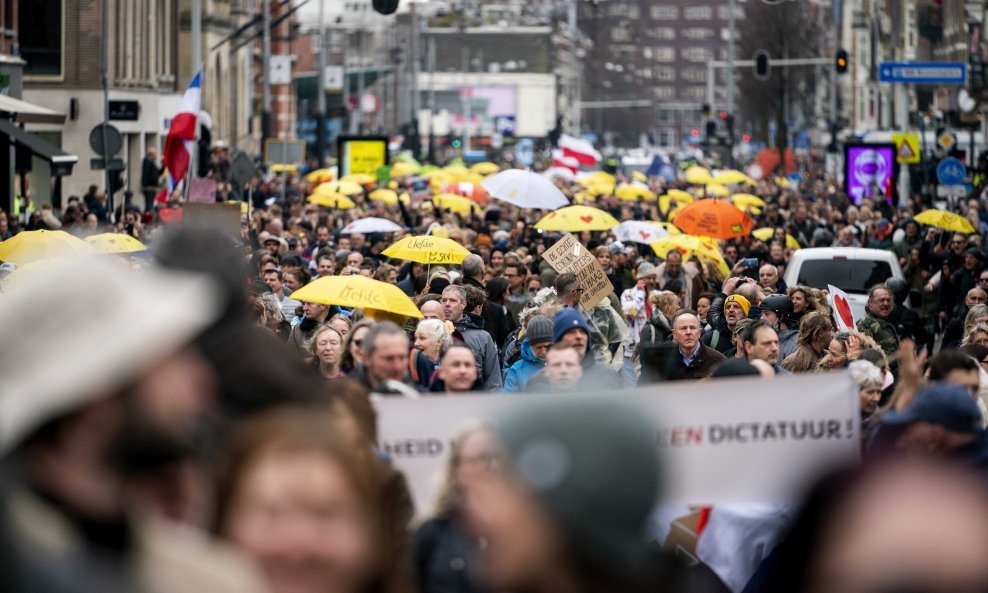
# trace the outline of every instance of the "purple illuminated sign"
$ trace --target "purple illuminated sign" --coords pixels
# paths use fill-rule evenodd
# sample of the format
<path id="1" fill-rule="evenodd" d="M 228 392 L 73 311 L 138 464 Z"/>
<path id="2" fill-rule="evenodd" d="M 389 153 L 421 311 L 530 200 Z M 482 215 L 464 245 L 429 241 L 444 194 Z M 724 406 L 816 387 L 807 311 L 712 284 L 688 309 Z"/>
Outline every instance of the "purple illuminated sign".
<path id="1" fill-rule="evenodd" d="M 864 198 L 885 197 L 886 201 L 893 202 L 894 197 L 896 168 L 895 147 L 891 144 L 847 144 L 845 148 L 845 190 L 856 205 Z"/>

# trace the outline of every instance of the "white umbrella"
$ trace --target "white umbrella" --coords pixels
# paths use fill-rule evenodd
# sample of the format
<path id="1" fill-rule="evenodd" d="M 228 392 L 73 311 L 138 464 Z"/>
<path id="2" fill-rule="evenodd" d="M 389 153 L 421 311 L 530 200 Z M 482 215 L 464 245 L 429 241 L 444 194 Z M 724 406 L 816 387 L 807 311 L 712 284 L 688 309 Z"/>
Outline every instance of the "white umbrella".
<path id="1" fill-rule="evenodd" d="M 354 221 L 345 226 L 340 232 L 343 234 L 349 234 L 356 233 L 365 234 L 377 232 L 386 233 L 403 231 L 404 229 L 395 223 L 386 219 L 375 217 L 366 217 Z"/>
<path id="2" fill-rule="evenodd" d="M 493 197 L 521 208 L 526 208 L 548 210 L 555 210 L 570 204 L 567 198 L 549 179 L 533 172 L 516 169 L 509 169 L 484 180 L 480 183 Z"/>
<path id="3" fill-rule="evenodd" d="M 542 174 L 548 178 L 558 177 L 568 181 L 573 181 L 575 177 L 575 173 L 570 169 L 563 167 L 552 167 L 545 170 Z"/>
<path id="4" fill-rule="evenodd" d="M 660 239 L 669 237 L 671 235 L 666 230 L 656 225 L 649 222 L 639 221 L 626 221 L 614 228 L 616 239 L 622 242 L 634 242 L 644 244 L 650 244 L 655 241 Z"/>

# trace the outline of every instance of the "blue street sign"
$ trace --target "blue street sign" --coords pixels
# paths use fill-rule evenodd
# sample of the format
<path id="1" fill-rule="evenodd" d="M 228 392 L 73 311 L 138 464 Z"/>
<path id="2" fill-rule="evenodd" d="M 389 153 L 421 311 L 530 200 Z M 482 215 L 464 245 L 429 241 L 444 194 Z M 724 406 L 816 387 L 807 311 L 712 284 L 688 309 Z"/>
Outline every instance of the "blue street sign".
<path id="1" fill-rule="evenodd" d="M 882 62 L 879 69 L 880 82 L 895 83 L 938 84 L 966 84 L 967 64 L 962 62 Z"/>
<path id="2" fill-rule="evenodd" d="M 945 185 L 962 185 L 966 176 L 966 167 L 958 158 L 949 157 L 942 160 L 939 164 L 936 172 L 939 183 Z"/>

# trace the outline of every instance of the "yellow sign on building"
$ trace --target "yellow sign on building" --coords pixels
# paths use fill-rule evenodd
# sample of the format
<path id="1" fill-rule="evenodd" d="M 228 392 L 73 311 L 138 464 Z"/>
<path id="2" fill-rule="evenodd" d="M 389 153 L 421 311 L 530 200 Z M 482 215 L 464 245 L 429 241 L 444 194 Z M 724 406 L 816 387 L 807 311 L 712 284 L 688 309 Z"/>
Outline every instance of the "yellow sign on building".
<path id="1" fill-rule="evenodd" d="M 345 137 L 340 139 L 340 152 L 339 173 L 341 177 L 349 175 L 362 174 L 370 175 L 376 178 L 378 169 L 388 164 L 388 139 L 384 137 Z"/>
<path id="2" fill-rule="evenodd" d="M 896 133 L 892 135 L 892 139 L 895 145 L 897 162 L 901 164 L 914 164 L 919 163 L 921 158 L 919 133 Z"/>

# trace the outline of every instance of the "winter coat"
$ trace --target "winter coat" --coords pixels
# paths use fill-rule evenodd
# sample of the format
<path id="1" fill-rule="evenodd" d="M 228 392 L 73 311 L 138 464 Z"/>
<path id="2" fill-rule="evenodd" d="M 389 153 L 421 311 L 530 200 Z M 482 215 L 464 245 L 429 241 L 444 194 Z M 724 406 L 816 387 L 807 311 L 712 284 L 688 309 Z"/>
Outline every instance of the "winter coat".
<path id="1" fill-rule="evenodd" d="M 478 570 L 480 550 L 478 540 L 469 536 L 460 526 L 460 522 L 447 513 L 425 521 L 418 529 L 411 540 L 410 553 L 416 578 L 417 590 L 421 593 L 481 593 L 485 591 Z"/>
<path id="2" fill-rule="evenodd" d="M 613 369 L 595 359 L 592 352 L 588 349 L 581 363 L 583 374 L 577 386 L 576 391 L 591 393 L 599 391 L 614 391 L 619 390 L 624 386 L 620 375 Z M 543 369 L 532 375 L 527 383 L 525 391 L 532 393 L 550 393 L 552 389 Z"/>
<path id="3" fill-rule="evenodd" d="M 813 351 L 808 345 L 799 345 L 794 353 L 782 359 L 781 367 L 793 373 L 809 373 L 817 371 L 819 362 L 823 356 Z"/>
<path id="4" fill-rule="evenodd" d="M 461 319 L 453 322 L 456 332 L 462 340 L 471 350 L 474 354 L 478 365 L 481 371 L 481 380 L 486 391 L 502 391 L 502 378 L 499 368 L 498 351 L 493 339 L 489 333 L 483 329 L 484 325 L 482 316 L 466 313 Z"/>
<path id="5" fill-rule="evenodd" d="M 525 390 L 525 387 L 531 377 L 544 368 L 545 363 L 536 357 L 533 352 L 527 338 L 521 340 L 521 360 L 517 361 L 509 368 L 507 373 L 504 378 L 504 392 L 508 393 L 521 392 Z"/>
<path id="6" fill-rule="evenodd" d="M 782 361 L 797 350 L 799 333 L 797 329 L 789 329 L 785 330 L 777 330 L 779 338 L 779 361 Z"/>
<path id="7" fill-rule="evenodd" d="M 716 366 L 725 360 L 724 355 L 717 351 L 701 343 L 700 350 L 695 358 L 689 366 L 686 366 L 683 361 L 681 352 L 677 351 L 675 355 L 675 360 L 674 371 L 670 373 L 669 380 L 683 380 L 700 379 L 708 377 Z"/>

